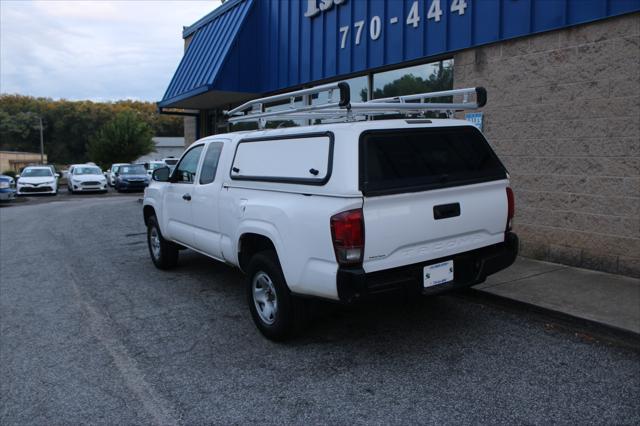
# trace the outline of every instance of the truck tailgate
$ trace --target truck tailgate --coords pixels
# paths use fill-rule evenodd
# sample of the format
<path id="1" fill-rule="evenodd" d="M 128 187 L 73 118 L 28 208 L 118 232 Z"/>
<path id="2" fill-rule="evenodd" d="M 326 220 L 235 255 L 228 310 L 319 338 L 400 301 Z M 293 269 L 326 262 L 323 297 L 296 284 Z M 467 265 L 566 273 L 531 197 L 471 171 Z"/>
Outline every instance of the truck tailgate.
<path id="1" fill-rule="evenodd" d="M 507 223 L 508 209 L 507 191 L 508 177 L 506 170 L 495 154 L 482 134 L 474 127 L 467 125 L 432 127 L 363 132 L 360 139 L 360 188 L 364 196 L 363 210 L 365 234 L 363 266 L 367 273 L 436 259 L 502 242 Z"/>
<path id="2" fill-rule="evenodd" d="M 366 239 L 363 267 L 366 272 L 373 272 L 426 261 L 475 249 L 504 241 L 505 226 L 507 221 L 507 203 L 506 188 L 509 182 L 505 179 L 472 185 L 447 188 L 422 192 L 373 197 L 365 197 L 363 207 Z M 456 207 L 459 206 L 459 215 Z"/>

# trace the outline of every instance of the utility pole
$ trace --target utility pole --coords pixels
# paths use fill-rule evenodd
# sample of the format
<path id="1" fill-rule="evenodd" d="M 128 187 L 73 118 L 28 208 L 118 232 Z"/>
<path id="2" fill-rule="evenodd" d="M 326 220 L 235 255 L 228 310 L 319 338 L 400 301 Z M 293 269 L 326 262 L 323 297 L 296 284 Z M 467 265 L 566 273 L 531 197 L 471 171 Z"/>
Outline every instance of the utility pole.
<path id="1" fill-rule="evenodd" d="M 44 165 L 44 153 L 43 134 L 43 123 L 41 115 L 40 117 L 39 115 L 40 133 L 40 148 L 41 160 L 41 164 Z"/>

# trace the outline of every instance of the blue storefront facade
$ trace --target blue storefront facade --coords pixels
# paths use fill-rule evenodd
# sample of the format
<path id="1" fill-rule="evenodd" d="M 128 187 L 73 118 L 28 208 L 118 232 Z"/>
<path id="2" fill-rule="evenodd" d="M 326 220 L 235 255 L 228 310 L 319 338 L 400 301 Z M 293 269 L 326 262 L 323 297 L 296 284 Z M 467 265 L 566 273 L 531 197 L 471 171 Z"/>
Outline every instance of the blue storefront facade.
<path id="1" fill-rule="evenodd" d="M 185 54 L 159 106 L 164 107 L 217 107 L 215 97 L 207 96 L 207 102 L 198 102 L 198 97 L 213 92 L 229 96 L 218 96 L 221 101 L 243 96 L 238 94 L 263 94 L 352 76 L 377 70 L 446 57 L 460 50 L 603 19 L 640 10 L 640 0 L 229 0 L 210 14 L 184 30 L 183 37 L 189 41 Z"/>
<path id="2" fill-rule="evenodd" d="M 480 127 L 509 170 L 517 201 L 516 229 L 522 238 L 521 254 L 539 259 L 640 277 L 640 23 L 640 0 L 230 0 L 183 31 L 186 51 L 158 106 L 162 113 L 185 115 L 185 140 L 187 144 L 202 136 L 237 130 L 226 122 L 225 111 L 249 99 L 332 81 L 349 81 L 352 99 L 360 100 L 452 88 L 483 86 L 488 90 L 488 103 L 480 112 L 460 116 Z M 288 105 L 266 105 L 267 109 L 284 108 Z M 309 123 L 291 122 L 286 125 L 304 125 Z"/>

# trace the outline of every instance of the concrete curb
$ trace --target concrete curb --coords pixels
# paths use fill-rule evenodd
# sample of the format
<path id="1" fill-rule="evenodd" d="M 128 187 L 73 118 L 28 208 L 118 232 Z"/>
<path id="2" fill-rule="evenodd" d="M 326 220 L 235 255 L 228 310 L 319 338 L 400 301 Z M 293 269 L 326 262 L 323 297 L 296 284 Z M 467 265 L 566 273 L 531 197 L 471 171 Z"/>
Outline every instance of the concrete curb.
<path id="1" fill-rule="evenodd" d="M 579 337 L 590 338 L 622 346 L 630 347 L 636 350 L 640 350 L 640 334 L 608 324 L 577 316 L 564 312 L 495 294 L 480 289 L 470 288 L 454 294 L 458 297 L 472 301 L 478 301 L 496 306 L 515 313 L 526 312 L 535 315 L 545 317 L 556 322 L 560 329 L 571 332 Z"/>

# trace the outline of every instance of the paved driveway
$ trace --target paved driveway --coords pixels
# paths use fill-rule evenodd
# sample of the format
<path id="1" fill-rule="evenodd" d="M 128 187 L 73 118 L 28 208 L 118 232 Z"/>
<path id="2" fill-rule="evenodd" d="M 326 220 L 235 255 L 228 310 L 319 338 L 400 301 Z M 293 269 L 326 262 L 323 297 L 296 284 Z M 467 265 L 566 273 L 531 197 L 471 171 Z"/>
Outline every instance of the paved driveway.
<path id="1" fill-rule="evenodd" d="M 66 185 L 61 185 L 58 190 L 58 194 L 54 195 L 46 194 L 33 194 L 17 196 L 15 200 L 8 202 L 4 202 L 0 203 L 0 209 L 4 208 L 53 202 L 80 200 L 84 200 L 90 198 L 99 198 L 101 199 L 113 197 L 121 197 L 137 195 L 139 198 L 143 197 L 143 192 L 126 192 L 118 193 L 114 188 L 108 187 L 107 192 L 106 193 L 98 192 L 88 192 L 71 194 L 67 189 Z"/>
<path id="2" fill-rule="evenodd" d="M 180 267 L 169 273 L 155 269 L 148 257 L 140 205 L 136 195 L 17 205 L 0 209 L 0 424 L 142 423 L 161 424 L 244 423 L 356 423 L 360 424 L 459 423 L 640 423 L 640 354 L 629 346 L 598 341 L 555 326 L 549 319 L 488 304 L 469 296 L 443 296 L 410 303 L 390 296 L 365 306 L 350 308 L 322 305 L 306 335 L 288 344 L 275 344 L 262 338 L 248 316 L 240 272 L 190 252 L 181 252 Z"/>

